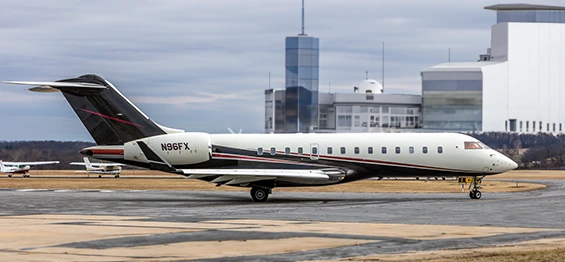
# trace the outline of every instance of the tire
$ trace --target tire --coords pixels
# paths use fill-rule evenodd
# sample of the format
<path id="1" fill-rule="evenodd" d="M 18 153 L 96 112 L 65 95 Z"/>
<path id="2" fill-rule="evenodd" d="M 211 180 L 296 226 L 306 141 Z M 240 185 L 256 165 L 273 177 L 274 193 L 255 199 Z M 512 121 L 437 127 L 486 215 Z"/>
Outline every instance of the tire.
<path id="1" fill-rule="evenodd" d="M 12 178 L 12 174 L 8 174 L 8 177 L 11 178 Z"/>
<path id="2" fill-rule="evenodd" d="M 477 190 L 476 192 L 475 190 L 475 199 L 480 199 L 482 197 L 482 193 L 481 192 Z"/>
<path id="3" fill-rule="evenodd" d="M 268 198 L 268 190 L 264 189 L 265 188 L 253 187 L 251 190 L 251 195 L 252 199 L 256 202 L 266 202 Z"/>
<path id="4" fill-rule="evenodd" d="M 475 192 L 474 190 L 473 190 L 469 192 L 469 197 L 472 199 L 476 199 Z"/>
<path id="5" fill-rule="evenodd" d="M 99 175 L 98 178 L 102 178 L 102 175 Z"/>

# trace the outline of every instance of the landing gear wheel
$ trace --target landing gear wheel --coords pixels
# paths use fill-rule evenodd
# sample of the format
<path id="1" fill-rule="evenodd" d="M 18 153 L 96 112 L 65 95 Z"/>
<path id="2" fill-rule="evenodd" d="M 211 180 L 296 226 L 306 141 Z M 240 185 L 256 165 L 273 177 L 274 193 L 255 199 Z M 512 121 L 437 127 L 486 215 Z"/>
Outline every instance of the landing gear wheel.
<path id="1" fill-rule="evenodd" d="M 8 177 L 11 178 L 12 178 L 12 174 L 8 174 Z"/>
<path id="2" fill-rule="evenodd" d="M 115 178 L 119 178 L 121 176 L 117 174 L 116 176 L 115 174 Z"/>
<path id="3" fill-rule="evenodd" d="M 23 177 L 26 178 L 30 178 L 30 175 L 28 174 L 24 174 Z"/>
<path id="4" fill-rule="evenodd" d="M 98 178 L 102 178 L 102 176 L 100 175 L 98 175 Z"/>
<path id="5" fill-rule="evenodd" d="M 255 202 L 263 202 L 267 201 L 269 193 L 269 190 L 268 190 L 264 188 L 257 187 L 253 187 L 250 192 L 251 194 L 251 196 Z"/>
<path id="6" fill-rule="evenodd" d="M 482 193 L 480 191 L 480 187 L 481 189 L 480 183 L 482 182 L 482 178 L 478 178 L 477 176 L 474 176 L 472 185 L 469 186 L 473 186 L 473 188 L 469 193 L 470 198 L 473 199 L 479 199 L 482 197 Z"/>

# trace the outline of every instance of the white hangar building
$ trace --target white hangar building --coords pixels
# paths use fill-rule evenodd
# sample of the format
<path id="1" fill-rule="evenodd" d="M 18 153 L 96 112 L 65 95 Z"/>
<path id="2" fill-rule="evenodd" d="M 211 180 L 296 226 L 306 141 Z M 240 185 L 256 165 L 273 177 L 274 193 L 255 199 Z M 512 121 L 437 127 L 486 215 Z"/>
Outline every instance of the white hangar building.
<path id="1" fill-rule="evenodd" d="M 423 101 L 422 106 L 423 128 L 431 130 L 478 131 L 505 131 L 530 133 L 537 132 L 564 132 L 565 118 L 565 7 L 523 4 L 497 4 L 484 9 L 497 11 L 497 23 L 491 27 L 491 46 L 485 55 L 481 55 L 479 62 L 455 63 L 444 63 L 425 69 L 421 72 Z"/>

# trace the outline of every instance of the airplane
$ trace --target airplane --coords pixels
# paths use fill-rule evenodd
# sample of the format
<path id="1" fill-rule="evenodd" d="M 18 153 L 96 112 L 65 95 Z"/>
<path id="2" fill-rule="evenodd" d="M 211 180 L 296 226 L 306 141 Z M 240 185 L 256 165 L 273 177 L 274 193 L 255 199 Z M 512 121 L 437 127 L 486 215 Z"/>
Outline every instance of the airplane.
<path id="1" fill-rule="evenodd" d="M 82 149 L 80 153 L 89 157 L 182 175 L 190 179 L 199 179 L 220 186 L 224 185 L 250 188 L 251 197 L 256 202 L 265 202 L 275 187 L 319 186 L 332 185 L 378 177 L 471 177 L 473 189 L 469 193 L 470 199 L 480 199 L 482 195 L 480 188 L 482 178 L 518 168 L 515 162 L 476 139 L 465 134 L 453 133 L 375 133 L 295 134 L 212 134 L 201 132 L 189 132 L 160 125 L 153 121 L 123 95 L 112 83 L 97 75 L 89 74 L 77 77 L 50 82 L 4 81 L 9 84 L 31 85 L 30 91 L 41 92 L 61 92 L 98 145 Z"/>
<path id="2" fill-rule="evenodd" d="M 8 177 L 10 178 L 15 174 L 23 174 L 24 179 L 25 178 L 29 178 L 30 177 L 29 170 L 34 166 L 38 165 L 55 164 L 59 163 L 59 161 L 50 161 L 28 162 L 7 162 L 0 160 L 0 172 L 4 173 L 8 173 Z"/>
<path id="3" fill-rule="evenodd" d="M 119 178 L 122 167 L 120 167 L 124 164 L 114 163 L 91 163 L 88 157 L 83 157 L 84 162 L 72 162 L 68 164 L 73 165 L 81 165 L 86 167 L 86 172 L 89 177 L 90 173 L 97 174 L 100 179 L 103 175 L 114 175 L 115 178 Z"/>

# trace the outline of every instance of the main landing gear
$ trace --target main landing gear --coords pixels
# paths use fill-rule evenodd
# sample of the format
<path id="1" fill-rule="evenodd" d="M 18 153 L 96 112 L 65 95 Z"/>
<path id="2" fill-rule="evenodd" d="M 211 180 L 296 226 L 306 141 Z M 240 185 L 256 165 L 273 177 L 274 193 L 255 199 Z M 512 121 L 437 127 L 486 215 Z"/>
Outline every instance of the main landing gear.
<path id="1" fill-rule="evenodd" d="M 255 202 L 263 202 L 267 201 L 268 197 L 268 195 L 272 193 L 272 189 L 270 188 L 253 186 L 250 192 L 251 196 Z"/>
<path id="2" fill-rule="evenodd" d="M 482 197 L 482 193 L 480 191 L 480 187 L 481 189 L 480 183 L 482 182 L 482 178 L 477 178 L 477 176 L 476 175 L 473 179 L 473 185 L 472 183 L 473 188 L 469 193 L 470 198 L 473 199 L 479 199 Z"/>

